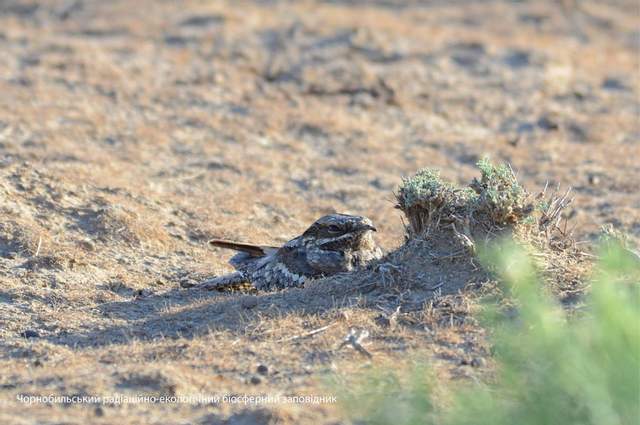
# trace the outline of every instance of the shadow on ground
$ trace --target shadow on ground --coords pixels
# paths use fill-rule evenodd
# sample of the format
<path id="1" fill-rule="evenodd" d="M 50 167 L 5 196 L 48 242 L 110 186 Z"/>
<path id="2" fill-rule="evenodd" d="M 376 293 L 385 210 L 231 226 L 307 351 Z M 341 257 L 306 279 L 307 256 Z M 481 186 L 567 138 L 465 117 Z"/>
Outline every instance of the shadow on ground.
<path id="1" fill-rule="evenodd" d="M 145 296 L 133 297 L 129 300 L 102 304 L 97 309 L 103 317 L 127 321 L 122 324 L 82 332 L 58 334 L 49 338 L 52 343 L 77 347 L 93 347 L 129 343 L 132 339 L 149 340 L 157 338 L 193 338 L 214 331 L 225 330 L 242 335 L 249 323 L 267 318 L 282 317 L 292 314 L 301 315 L 320 315 L 338 308 L 383 308 L 392 312 L 400 306 L 402 313 L 424 309 L 426 302 L 434 297 L 456 293 L 470 283 L 486 281 L 486 274 L 467 256 L 450 256 L 454 245 L 437 246 L 427 241 L 416 240 L 390 253 L 386 257 L 364 269 L 338 275 L 311 282 L 304 288 L 294 288 L 279 292 L 264 293 L 212 292 L 194 288 L 185 289 L 177 287 L 166 292 Z"/>

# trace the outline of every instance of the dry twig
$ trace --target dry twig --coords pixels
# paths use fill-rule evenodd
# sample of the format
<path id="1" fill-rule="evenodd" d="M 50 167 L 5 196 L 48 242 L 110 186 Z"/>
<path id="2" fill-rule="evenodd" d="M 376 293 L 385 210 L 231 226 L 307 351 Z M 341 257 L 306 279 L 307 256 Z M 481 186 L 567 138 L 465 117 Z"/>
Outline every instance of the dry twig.
<path id="1" fill-rule="evenodd" d="M 287 342 L 288 342 L 315 335 L 324 331 L 336 325 L 336 323 L 334 323 L 315 329 L 304 334 L 297 335 L 287 338 L 281 339 L 277 341 L 278 343 Z"/>
<path id="2" fill-rule="evenodd" d="M 363 329 L 359 329 L 351 328 L 348 334 L 338 348 L 339 350 L 348 345 L 355 349 L 355 350 L 369 358 L 372 358 L 372 354 L 365 349 L 361 344 L 369 335 L 368 331 Z"/>

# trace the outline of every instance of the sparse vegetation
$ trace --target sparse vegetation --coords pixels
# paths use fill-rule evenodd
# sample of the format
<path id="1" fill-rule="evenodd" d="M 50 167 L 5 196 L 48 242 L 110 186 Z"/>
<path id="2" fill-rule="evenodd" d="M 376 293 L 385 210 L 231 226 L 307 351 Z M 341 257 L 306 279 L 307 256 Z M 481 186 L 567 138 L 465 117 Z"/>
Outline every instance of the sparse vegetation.
<path id="1" fill-rule="evenodd" d="M 560 195 L 557 190 L 549 194 L 546 187 L 534 197 L 519 183 L 513 170 L 508 164 L 493 165 L 486 157 L 477 163 L 481 178 L 474 178 L 468 187 L 460 188 L 449 182 L 442 181 L 438 169 L 423 169 L 411 178 L 405 178 L 396 197 L 396 207 L 403 211 L 409 222 L 409 234 L 414 235 L 423 235 L 439 224 L 466 221 L 470 221 L 476 226 L 492 231 L 520 225 L 536 224 L 539 230 L 547 230 L 557 228 L 563 210 L 571 203 L 570 190 Z"/>
<path id="2" fill-rule="evenodd" d="M 480 173 L 480 178 L 474 178 L 468 187 L 460 188 L 451 183 L 442 181 L 437 170 L 423 169 L 410 179 L 404 179 L 396 198 L 396 207 L 402 210 L 408 220 L 407 237 L 412 237 L 444 240 L 451 239 L 471 255 L 477 252 L 477 244 L 485 244 L 496 239 L 497 235 L 510 234 L 520 240 L 536 247 L 545 258 L 541 263 L 549 271 L 548 276 L 565 281 L 557 286 L 575 286 L 578 278 L 575 272 L 580 267 L 573 267 L 569 274 L 557 273 L 561 269 L 569 271 L 564 265 L 580 263 L 580 253 L 576 248 L 570 232 L 559 226 L 563 211 L 571 202 L 568 191 L 560 196 L 557 190 L 547 194 L 547 187 L 533 197 L 518 181 L 511 167 L 507 164 L 494 165 L 486 158 L 477 163 Z"/>
<path id="3" fill-rule="evenodd" d="M 567 232 L 559 227 L 561 212 L 570 202 L 568 191 L 560 197 L 556 191 L 548 195 L 545 189 L 534 198 L 519 184 L 511 167 L 505 164 L 496 166 L 485 159 L 478 163 L 481 175 L 470 184 L 473 194 L 440 180 L 439 173 L 426 169 L 404 182 L 398 196 L 398 206 L 409 219 L 409 235 L 417 240 L 425 238 L 438 245 L 441 234 L 453 234 L 475 246 L 475 240 L 482 238 L 483 245 L 466 255 L 478 257 L 493 278 L 502 284 L 486 293 L 484 308 L 484 325 L 493 341 L 495 365 L 492 378 L 477 381 L 472 387 L 438 385 L 427 371 L 427 359 L 416 360 L 420 368 L 406 373 L 380 372 L 364 377 L 360 388 L 345 395 L 351 414 L 372 423 L 425 424 L 593 423 L 627 424 L 638 412 L 639 376 L 620 377 L 620 370 L 636 371 L 640 365 L 640 345 L 632 340 L 640 322 L 640 301 L 636 284 L 639 275 L 632 262 L 620 262 L 624 238 L 613 231 L 606 232 L 606 243 L 601 264 L 594 274 L 593 287 L 583 311 L 576 311 L 575 304 L 565 308 L 558 302 L 570 288 L 574 296 L 584 290 L 581 254 Z M 366 410 L 357 410 L 352 406 L 364 406 Z M 458 233 L 456 224 L 464 230 Z"/>
<path id="4" fill-rule="evenodd" d="M 413 178 L 404 179 L 397 195 L 397 207 L 402 210 L 409 221 L 409 232 L 413 235 L 428 233 L 431 229 L 453 222 L 470 213 L 469 207 L 476 200 L 471 191 L 457 188 L 452 184 L 441 179 L 439 169 L 421 169 Z"/>
<path id="5" fill-rule="evenodd" d="M 508 164 L 493 165 L 488 159 L 484 158 L 477 163 L 481 176 L 473 180 L 468 187 L 460 188 L 449 182 L 441 181 L 439 170 L 429 169 L 420 170 L 415 176 L 404 180 L 397 195 L 397 208 L 401 209 L 409 221 L 409 234 L 414 235 L 423 235 L 435 227 L 444 228 L 443 224 L 454 223 L 469 223 L 473 226 L 485 230 L 493 230 L 524 223 L 531 215 L 534 210 L 530 195 L 518 182 L 514 172 Z M 540 211 L 547 211 L 550 206 L 541 206 Z"/>
<path id="6" fill-rule="evenodd" d="M 484 158 L 476 164 L 481 172 L 481 178 L 473 180 L 470 186 L 478 196 L 472 200 L 473 204 L 473 214 L 477 217 L 481 215 L 487 215 L 487 221 L 495 226 L 513 225 L 519 223 L 531 214 L 533 207 L 529 201 L 529 196 L 525 189 L 519 184 L 511 167 L 507 164 L 493 165 L 488 159 Z"/>

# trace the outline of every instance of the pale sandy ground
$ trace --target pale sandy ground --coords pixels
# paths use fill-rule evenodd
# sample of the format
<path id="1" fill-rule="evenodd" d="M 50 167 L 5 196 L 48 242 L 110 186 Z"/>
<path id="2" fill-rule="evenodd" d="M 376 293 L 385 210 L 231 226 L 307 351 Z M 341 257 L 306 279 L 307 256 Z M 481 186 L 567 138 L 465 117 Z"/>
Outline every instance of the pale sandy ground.
<path id="1" fill-rule="evenodd" d="M 0 1 L 0 423 L 338 423 L 346 420 L 337 405 L 274 405 L 265 410 L 243 405 L 142 404 L 121 406 L 21 404 L 16 395 L 188 394 L 335 394 L 325 377 L 420 356 L 437 365 L 442 380 L 482 375 L 488 351 L 464 298 L 452 298 L 425 309 L 430 277 L 420 273 L 383 285 L 383 276 L 372 273 L 343 277 L 294 292 L 269 294 L 211 293 L 179 288 L 180 278 L 225 273 L 229 253 L 206 248 L 207 238 L 220 237 L 263 243 L 285 242 L 325 212 L 336 211 L 368 215 L 379 226 L 378 241 L 389 251 L 403 243 L 400 213 L 393 208 L 393 192 L 404 177 L 425 166 L 441 168 L 444 177 L 463 184 L 476 174 L 474 163 L 483 156 L 511 163 L 524 185 L 535 190 L 546 183 L 574 188 L 575 200 L 569 212 L 579 238 L 592 239 L 601 225 L 610 223 L 638 238 L 640 233 L 639 17 L 636 2 L 298 1 Z M 354 351 L 335 349 L 351 327 L 369 329 L 370 362 Z M 385 327 L 378 306 L 402 309 L 400 326 Z M 330 329 L 311 338 L 282 341 L 331 323 Z M 450 283 L 444 293 L 455 293 L 460 285 Z"/>

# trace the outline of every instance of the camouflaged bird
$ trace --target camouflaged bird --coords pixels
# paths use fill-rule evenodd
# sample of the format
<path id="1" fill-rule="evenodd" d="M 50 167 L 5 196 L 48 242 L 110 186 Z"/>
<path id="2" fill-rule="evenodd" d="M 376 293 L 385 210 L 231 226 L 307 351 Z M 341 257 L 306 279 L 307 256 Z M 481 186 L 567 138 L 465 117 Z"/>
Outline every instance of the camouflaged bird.
<path id="1" fill-rule="evenodd" d="M 301 235 L 289 241 L 281 247 L 261 246 L 214 239 L 208 243 L 213 246 L 240 251 L 230 261 L 236 272 L 209 279 L 201 283 L 198 287 L 211 290 L 248 282 L 260 290 L 276 290 L 292 287 L 301 287 L 307 280 L 318 278 L 352 270 L 382 256 L 382 252 L 374 241 L 372 233 L 376 230 L 371 221 L 366 217 L 341 214 L 330 214 L 319 219 L 314 223 Z"/>

